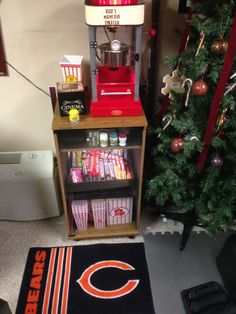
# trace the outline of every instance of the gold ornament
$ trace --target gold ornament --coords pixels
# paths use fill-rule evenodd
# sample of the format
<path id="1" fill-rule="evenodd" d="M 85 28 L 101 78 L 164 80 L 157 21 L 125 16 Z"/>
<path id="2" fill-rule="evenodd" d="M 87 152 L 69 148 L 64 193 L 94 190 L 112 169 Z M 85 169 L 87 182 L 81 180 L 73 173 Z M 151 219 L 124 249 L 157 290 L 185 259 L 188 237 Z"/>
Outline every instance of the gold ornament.
<path id="1" fill-rule="evenodd" d="M 180 77 L 179 74 L 179 70 L 177 69 L 172 72 L 172 76 L 168 75 L 166 75 L 163 79 L 163 83 L 165 83 L 166 84 L 164 88 L 161 89 L 161 93 L 164 95 L 165 95 L 169 94 L 169 98 L 172 99 L 174 99 L 173 93 L 171 92 L 179 93 L 181 93 L 180 94 L 185 92 L 185 88 L 183 87 L 183 83 L 185 79 L 185 77 L 184 76 Z"/>
<path id="2" fill-rule="evenodd" d="M 227 41 L 223 39 L 219 39 L 219 40 L 214 41 L 211 46 L 211 50 L 214 54 L 219 55 L 225 54 L 228 48 L 228 43 Z"/>
<path id="3" fill-rule="evenodd" d="M 219 116 L 216 123 L 217 127 L 215 131 L 216 132 L 218 132 L 222 125 L 226 122 L 227 118 L 226 114 L 228 109 L 226 107 Z"/>

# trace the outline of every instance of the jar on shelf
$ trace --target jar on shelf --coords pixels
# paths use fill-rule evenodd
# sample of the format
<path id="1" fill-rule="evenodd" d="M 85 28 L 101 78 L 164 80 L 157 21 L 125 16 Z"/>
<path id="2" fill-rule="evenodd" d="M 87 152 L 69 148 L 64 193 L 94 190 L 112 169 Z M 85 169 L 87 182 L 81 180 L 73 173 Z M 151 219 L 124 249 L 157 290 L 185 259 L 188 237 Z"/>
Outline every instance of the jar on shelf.
<path id="1" fill-rule="evenodd" d="M 120 132 L 119 135 L 119 146 L 126 146 L 127 140 L 127 134 L 124 132 Z"/>
<path id="2" fill-rule="evenodd" d="M 81 121 L 80 120 L 79 110 L 75 108 L 71 108 L 73 109 L 70 109 L 69 114 L 69 120 L 71 124 L 77 124 Z"/>
<path id="3" fill-rule="evenodd" d="M 101 131 L 99 137 L 100 135 L 100 146 L 103 147 L 107 147 L 108 145 L 108 132 L 104 131 Z"/>
<path id="4" fill-rule="evenodd" d="M 97 131 L 87 131 L 87 135 L 86 140 L 89 147 L 95 147 L 99 146 L 99 132 Z"/>

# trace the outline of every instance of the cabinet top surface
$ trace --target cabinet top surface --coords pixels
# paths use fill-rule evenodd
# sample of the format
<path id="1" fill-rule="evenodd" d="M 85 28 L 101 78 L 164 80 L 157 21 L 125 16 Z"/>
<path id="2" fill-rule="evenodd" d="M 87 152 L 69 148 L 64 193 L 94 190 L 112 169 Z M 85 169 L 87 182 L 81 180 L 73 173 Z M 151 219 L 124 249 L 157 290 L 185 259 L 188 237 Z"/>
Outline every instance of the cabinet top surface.
<path id="1" fill-rule="evenodd" d="M 85 129 L 90 128 L 97 129 L 103 128 L 136 127 L 146 127 L 148 123 L 144 114 L 140 116 L 136 116 L 108 117 L 93 117 L 89 115 L 80 115 L 80 123 L 76 124 L 70 124 L 68 116 L 60 116 L 59 108 L 57 103 L 54 114 L 52 125 L 52 130 L 56 131 L 57 130 L 62 130 Z"/>

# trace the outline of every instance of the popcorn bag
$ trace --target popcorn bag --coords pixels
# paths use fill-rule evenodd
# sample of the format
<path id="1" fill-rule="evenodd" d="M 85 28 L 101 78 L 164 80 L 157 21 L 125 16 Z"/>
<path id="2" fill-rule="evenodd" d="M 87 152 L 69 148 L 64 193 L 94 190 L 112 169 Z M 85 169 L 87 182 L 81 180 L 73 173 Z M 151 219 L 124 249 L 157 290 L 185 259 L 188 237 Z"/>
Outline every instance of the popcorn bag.
<path id="1" fill-rule="evenodd" d="M 78 230 L 87 230 L 88 226 L 88 201 L 86 200 L 73 200 L 72 203 L 72 211 L 75 222 Z"/>
<path id="2" fill-rule="evenodd" d="M 133 198 L 129 197 L 125 197 L 121 198 L 112 198 L 106 199 L 107 219 L 107 223 L 108 225 L 130 223 L 132 220 L 132 218 Z"/>
<path id="3" fill-rule="evenodd" d="M 82 80 L 82 68 L 83 56 L 77 55 L 64 55 L 60 62 L 60 65 L 62 70 L 63 78 L 64 82 L 81 82 Z"/>
<path id="4" fill-rule="evenodd" d="M 105 227 L 106 209 L 106 203 L 104 199 L 92 199 L 91 202 L 93 217 L 95 229 L 101 229 Z"/>

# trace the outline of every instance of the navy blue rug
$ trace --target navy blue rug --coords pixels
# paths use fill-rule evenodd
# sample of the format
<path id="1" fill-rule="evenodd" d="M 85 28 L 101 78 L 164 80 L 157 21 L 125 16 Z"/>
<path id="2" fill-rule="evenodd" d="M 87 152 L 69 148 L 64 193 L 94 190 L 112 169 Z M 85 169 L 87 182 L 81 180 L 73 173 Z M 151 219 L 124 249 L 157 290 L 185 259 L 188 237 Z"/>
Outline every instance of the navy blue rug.
<path id="1" fill-rule="evenodd" d="M 16 314 L 29 313 L 86 314 L 90 314 L 94 313 L 99 314 L 118 314 L 122 313 L 137 314 L 155 314 L 154 310 L 144 246 L 143 243 L 126 243 L 122 244 L 102 244 L 79 246 L 47 248 L 31 248 L 28 254 L 16 311 Z"/>

